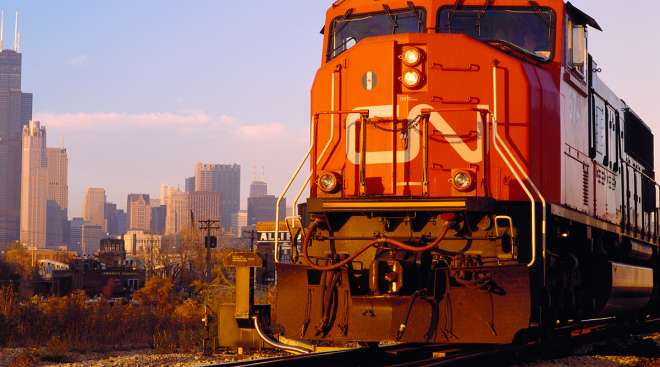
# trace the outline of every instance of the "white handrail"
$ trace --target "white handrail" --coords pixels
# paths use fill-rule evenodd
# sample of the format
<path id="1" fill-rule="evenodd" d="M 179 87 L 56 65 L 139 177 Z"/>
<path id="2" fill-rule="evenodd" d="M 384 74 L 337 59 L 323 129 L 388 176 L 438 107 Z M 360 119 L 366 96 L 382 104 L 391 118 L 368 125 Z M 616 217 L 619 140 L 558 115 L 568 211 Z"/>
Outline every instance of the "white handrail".
<path id="1" fill-rule="evenodd" d="M 512 160 L 515 165 L 520 171 L 526 181 L 530 184 L 542 203 L 543 210 L 542 229 L 542 235 L 543 257 L 545 260 L 546 252 L 546 226 L 547 221 L 546 214 L 546 202 L 543 196 L 521 165 L 506 145 L 503 139 L 499 136 L 497 127 L 498 121 L 497 77 L 497 65 L 493 65 L 493 145 L 498 153 L 526 194 L 531 202 L 531 219 L 532 223 L 531 228 L 532 256 L 527 266 L 532 267 L 536 262 L 536 208 L 535 199 L 531 192 L 511 163 Z M 511 162 L 502 151 L 497 143 L 500 143 L 511 160 Z"/>

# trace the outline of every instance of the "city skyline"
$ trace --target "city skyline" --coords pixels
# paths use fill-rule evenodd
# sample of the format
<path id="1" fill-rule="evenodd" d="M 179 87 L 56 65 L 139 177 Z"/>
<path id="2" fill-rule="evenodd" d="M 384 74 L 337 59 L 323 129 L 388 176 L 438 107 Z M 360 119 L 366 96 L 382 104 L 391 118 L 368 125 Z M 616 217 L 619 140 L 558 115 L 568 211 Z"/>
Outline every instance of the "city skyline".
<path id="1" fill-rule="evenodd" d="M 156 197 L 161 183 L 172 184 L 185 190 L 185 179 L 193 174 L 191 167 L 197 161 L 241 164 L 244 183 L 241 187 L 241 208 L 245 210 L 251 178 L 250 166 L 264 166 L 272 194 L 277 195 L 308 145 L 309 88 L 322 54 L 320 28 L 329 0 L 293 0 L 293 11 L 279 15 L 277 4 L 265 3 L 259 7 L 242 4 L 222 4 L 202 0 L 195 6 L 182 7 L 172 1 L 155 2 L 145 1 L 130 8 L 74 1 L 52 6 L 31 1 L 4 1 L 6 46 L 11 37 L 14 10 L 21 11 L 21 48 L 24 58 L 24 90 L 35 91 L 35 116 L 48 128 L 50 141 L 68 149 L 70 158 L 70 217 L 81 215 L 83 193 L 86 187 L 106 187 L 109 201 L 122 204 L 130 192 L 144 192 Z M 620 93 L 653 128 L 657 127 L 660 115 L 654 108 L 653 96 L 640 87 L 660 83 L 660 72 L 650 64 L 660 52 L 642 40 L 658 34 L 650 17 L 653 11 L 641 13 L 632 8 L 613 9 L 593 0 L 575 0 L 575 5 L 588 10 L 604 28 L 604 32 L 591 31 L 590 47 L 608 84 Z M 254 42 L 247 46 L 229 37 L 247 19 L 257 19 L 256 26 L 242 31 Z M 149 68 L 138 67 L 145 61 L 158 54 L 170 55 Z M 138 21 L 147 15 L 163 20 L 153 28 Z M 278 154 L 263 151 L 249 152 L 255 144 L 269 144 Z M 630 56 L 649 53 L 650 57 L 635 59 L 635 68 L 630 68 Z M 645 0 L 638 5 L 657 10 L 658 4 Z M 269 54 L 269 63 L 260 62 L 262 54 Z M 82 41 L 74 43 L 65 41 L 75 35 Z M 234 66 L 238 61 L 244 66 L 238 72 Z M 626 27 L 634 18 L 636 27 Z M 296 42 L 287 42 L 293 33 Z M 101 156 L 104 164 L 94 164 Z M 130 79 L 130 89 L 123 84 Z"/>

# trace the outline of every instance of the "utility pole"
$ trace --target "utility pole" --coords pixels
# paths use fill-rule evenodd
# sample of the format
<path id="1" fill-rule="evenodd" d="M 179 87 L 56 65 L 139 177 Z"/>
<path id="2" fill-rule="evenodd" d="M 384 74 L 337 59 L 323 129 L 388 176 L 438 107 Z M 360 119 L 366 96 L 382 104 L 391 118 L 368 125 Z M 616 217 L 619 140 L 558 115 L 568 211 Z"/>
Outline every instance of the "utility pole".
<path id="1" fill-rule="evenodd" d="M 204 241 L 206 249 L 206 281 L 209 285 L 212 280 L 212 262 L 211 249 L 217 247 L 217 237 L 211 236 L 211 230 L 220 230 L 221 226 L 217 225 L 221 222 L 218 220 L 199 220 L 200 225 L 200 229 L 206 231 L 206 235 Z"/>

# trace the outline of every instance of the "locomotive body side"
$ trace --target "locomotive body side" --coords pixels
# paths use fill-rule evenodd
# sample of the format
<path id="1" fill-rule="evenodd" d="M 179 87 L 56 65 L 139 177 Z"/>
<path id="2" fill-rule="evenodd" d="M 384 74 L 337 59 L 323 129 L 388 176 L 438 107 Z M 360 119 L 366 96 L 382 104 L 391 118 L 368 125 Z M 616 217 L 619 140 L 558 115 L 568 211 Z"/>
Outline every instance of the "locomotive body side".
<path id="1" fill-rule="evenodd" d="M 271 315 L 274 328 L 290 339 L 374 342 L 388 340 L 417 342 L 510 343 L 521 339 L 526 332 L 593 317 L 649 312 L 652 298 L 658 299 L 657 205 L 652 153 L 626 142 L 627 127 L 647 141 L 651 130 L 597 78 L 598 69 L 586 50 L 586 26 L 599 27 L 589 16 L 560 0 L 533 1 L 381 1 L 347 0 L 334 2 L 327 14 L 322 62 L 311 91 L 310 198 L 305 205 L 303 244 L 293 244 L 291 264 L 277 263 L 277 298 Z"/>

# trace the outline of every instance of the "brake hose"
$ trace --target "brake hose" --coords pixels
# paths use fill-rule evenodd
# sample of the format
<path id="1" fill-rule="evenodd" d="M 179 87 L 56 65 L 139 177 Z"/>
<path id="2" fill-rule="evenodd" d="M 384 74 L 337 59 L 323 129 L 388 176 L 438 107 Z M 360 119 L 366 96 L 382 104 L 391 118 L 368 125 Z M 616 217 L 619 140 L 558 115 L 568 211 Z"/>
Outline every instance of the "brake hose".
<path id="1" fill-rule="evenodd" d="M 420 247 L 412 246 L 397 240 L 389 238 L 379 238 L 369 242 L 359 250 L 350 256 L 334 264 L 326 266 L 321 266 L 312 262 L 309 257 L 308 250 L 312 237 L 318 227 L 319 223 L 318 221 L 314 221 L 310 226 L 303 240 L 303 257 L 310 267 L 319 271 L 331 271 L 336 270 L 346 265 L 354 260 L 370 248 L 382 244 L 389 244 L 402 250 L 418 253 L 429 251 L 438 246 L 445 238 L 449 230 L 449 225 L 445 223 L 443 233 L 427 246 Z"/>

